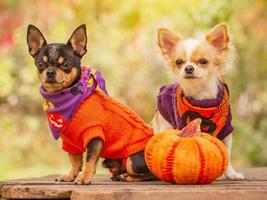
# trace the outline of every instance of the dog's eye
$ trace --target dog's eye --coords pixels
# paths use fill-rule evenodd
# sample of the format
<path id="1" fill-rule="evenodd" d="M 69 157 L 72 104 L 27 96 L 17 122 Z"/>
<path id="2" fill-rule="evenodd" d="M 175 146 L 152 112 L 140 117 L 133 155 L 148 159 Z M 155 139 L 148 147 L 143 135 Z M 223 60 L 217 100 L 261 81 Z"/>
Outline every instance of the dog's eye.
<path id="1" fill-rule="evenodd" d="M 37 68 L 41 70 L 46 68 L 46 63 L 45 63 L 41 61 L 36 64 Z"/>
<path id="2" fill-rule="evenodd" d="M 60 66 L 64 69 L 70 69 L 71 68 L 71 64 L 69 62 L 65 62 Z"/>
<path id="3" fill-rule="evenodd" d="M 202 65 L 204 65 L 208 63 L 209 62 L 205 59 L 203 58 L 199 60 L 198 63 Z"/>
<path id="4" fill-rule="evenodd" d="M 177 59 L 179 60 L 176 60 L 175 64 L 176 62 L 176 66 L 177 64 L 178 66 L 183 64 L 185 62 L 181 59 Z"/>

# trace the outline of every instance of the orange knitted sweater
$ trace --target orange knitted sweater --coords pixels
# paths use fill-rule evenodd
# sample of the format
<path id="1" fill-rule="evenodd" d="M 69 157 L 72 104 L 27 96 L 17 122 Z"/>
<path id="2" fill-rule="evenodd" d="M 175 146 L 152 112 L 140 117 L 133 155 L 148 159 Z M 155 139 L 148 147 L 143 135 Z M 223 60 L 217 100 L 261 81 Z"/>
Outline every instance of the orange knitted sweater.
<path id="1" fill-rule="evenodd" d="M 101 92 L 96 90 L 88 97 L 82 103 L 70 122 L 68 126 L 60 137 L 62 138 L 63 144 L 62 148 L 67 152 L 73 154 L 80 154 L 86 151 L 86 146 L 92 139 L 99 138 L 105 142 L 101 153 L 101 157 L 111 159 L 120 159 L 129 157 L 129 156 L 145 149 L 146 144 L 153 134 L 152 128 L 146 124 L 137 114 L 128 107 Z"/>

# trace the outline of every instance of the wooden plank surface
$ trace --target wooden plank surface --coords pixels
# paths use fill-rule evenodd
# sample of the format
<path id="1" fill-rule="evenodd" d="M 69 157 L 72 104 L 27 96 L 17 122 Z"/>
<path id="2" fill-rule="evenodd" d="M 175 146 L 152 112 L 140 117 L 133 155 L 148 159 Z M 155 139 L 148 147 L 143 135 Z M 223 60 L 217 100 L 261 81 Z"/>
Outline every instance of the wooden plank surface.
<path id="1" fill-rule="evenodd" d="M 267 200 L 267 168 L 253 168 L 241 170 L 246 176 L 246 181 L 234 181 L 218 180 L 209 185 L 173 185 L 158 181 L 130 183 L 122 182 L 112 182 L 108 175 L 96 175 L 93 180 L 91 185 L 83 186 L 74 185 L 73 183 L 55 183 L 53 179 L 57 176 L 50 176 L 37 178 L 14 180 L 0 182 L 1 199 L 6 199 L 80 199 L 89 200 L 94 199 L 107 200 L 115 200 L 119 199 L 126 200 L 138 199 L 151 200 L 161 200 L 165 199 L 172 200 L 176 199 L 187 200 L 195 199 L 200 200 L 208 199 L 225 200 L 246 200 L 250 199 L 257 200 Z"/>

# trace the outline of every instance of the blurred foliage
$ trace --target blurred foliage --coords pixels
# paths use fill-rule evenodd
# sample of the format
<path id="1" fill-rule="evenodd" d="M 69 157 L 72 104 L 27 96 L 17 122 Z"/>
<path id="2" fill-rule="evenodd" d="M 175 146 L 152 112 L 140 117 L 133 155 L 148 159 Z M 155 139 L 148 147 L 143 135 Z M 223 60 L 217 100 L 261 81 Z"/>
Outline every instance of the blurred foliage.
<path id="1" fill-rule="evenodd" d="M 234 165 L 238 167 L 249 166 L 267 166 L 267 160 L 267 62 L 267 2 L 263 0 L 232 0 L 205 0 L 201 1 L 195 0 L 170 1 L 150 0 L 129 1 L 117 0 L 92 0 L 88 1 L 74 0 L 61 1 L 35 0 L 20 1 L 12 0 L 0 0 L 0 139 L 0 179 L 15 178 L 30 176 L 38 176 L 53 173 L 62 173 L 69 165 L 66 154 L 60 149 L 60 144 L 51 137 L 41 106 L 42 99 L 38 92 L 39 83 L 33 62 L 26 45 L 26 30 L 29 22 L 39 27 L 50 42 L 66 42 L 74 28 L 82 23 L 86 23 L 88 35 L 88 52 L 83 59 L 83 64 L 96 66 L 105 76 L 108 86 L 109 93 L 132 107 L 148 122 L 152 119 L 155 108 L 156 97 L 159 86 L 172 81 L 167 67 L 156 45 L 156 32 L 158 27 L 166 27 L 187 36 L 192 36 L 194 32 L 205 31 L 220 22 L 227 22 L 232 32 L 238 55 L 235 68 L 229 70 L 226 76 L 230 88 L 235 130 L 234 134 L 233 157 Z"/>

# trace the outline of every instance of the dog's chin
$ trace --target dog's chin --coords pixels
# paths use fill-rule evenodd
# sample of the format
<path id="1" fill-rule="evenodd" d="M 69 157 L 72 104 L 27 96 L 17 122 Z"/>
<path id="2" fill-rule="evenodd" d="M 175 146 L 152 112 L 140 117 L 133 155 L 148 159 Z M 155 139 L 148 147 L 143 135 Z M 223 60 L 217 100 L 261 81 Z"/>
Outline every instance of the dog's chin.
<path id="1" fill-rule="evenodd" d="M 65 89 L 66 87 L 64 83 L 64 81 L 59 81 L 61 82 L 48 80 L 44 83 L 43 82 L 43 86 L 47 92 L 55 92 Z"/>
<path id="2" fill-rule="evenodd" d="M 55 80 L 51 80 L 49 79 L 44 82 L 47 84 L 52 84 L 50 85 L 57 84 L 59 83 Z"/>
<path id="3" fill-rule="evenodd" d="M 60 80 L 58 80 L 54 78 L 46 78 L 45 83 L 48 84 L 52 84 L 50 85 L 57 84 L 62 84 L 64 81 L 64 79 Z"/>
<path id="4" fill-rule="evenodd" d="M 184 75 L 182 78 L 182 79 L 187 80 L 197 80 L 201 78 L 202 77 L 200 77 L 193 75 Z"/>

